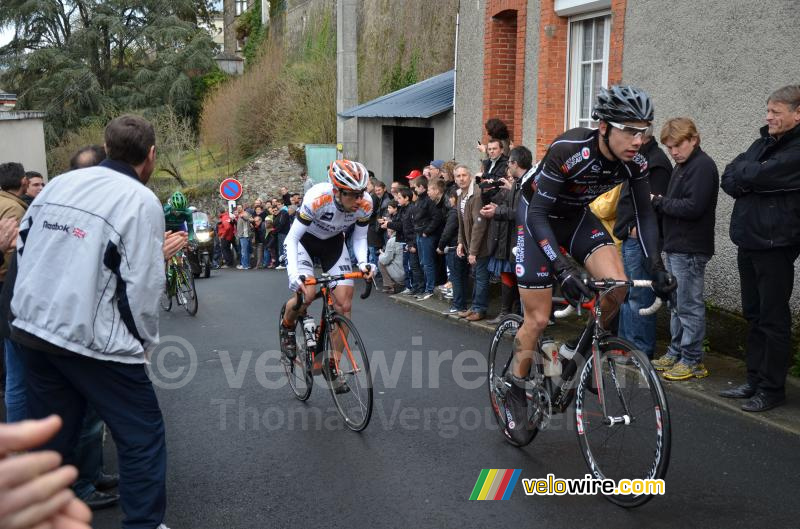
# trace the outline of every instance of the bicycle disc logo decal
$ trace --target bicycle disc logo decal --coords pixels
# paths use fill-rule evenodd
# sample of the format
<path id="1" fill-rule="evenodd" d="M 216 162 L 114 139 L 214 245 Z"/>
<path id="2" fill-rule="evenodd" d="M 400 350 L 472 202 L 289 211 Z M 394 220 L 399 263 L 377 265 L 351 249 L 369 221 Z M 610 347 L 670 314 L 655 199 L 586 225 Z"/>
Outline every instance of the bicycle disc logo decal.
<path id="1" fill-rule="evenodd" d="M 521 473 L 521 469 L 482 469 L 470 495 L 469 500 L 509 500 Z"/>

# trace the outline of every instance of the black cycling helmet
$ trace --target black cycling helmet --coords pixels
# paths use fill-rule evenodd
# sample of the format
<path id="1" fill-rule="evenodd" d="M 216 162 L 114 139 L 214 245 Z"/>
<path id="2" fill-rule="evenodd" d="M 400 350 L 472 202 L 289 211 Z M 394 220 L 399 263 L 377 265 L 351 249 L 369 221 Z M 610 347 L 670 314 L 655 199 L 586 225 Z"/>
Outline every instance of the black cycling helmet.
<path id="1" fill-rule="evenodd" d="M 649 96 L 645 91 L 633 86 L 614 85 L 608 88 L 600 88 L 592 114 L 594 120 L 621 122 L 642 121 L 651 122 L 654 118 L 654 112 L 653 105 Z"/>

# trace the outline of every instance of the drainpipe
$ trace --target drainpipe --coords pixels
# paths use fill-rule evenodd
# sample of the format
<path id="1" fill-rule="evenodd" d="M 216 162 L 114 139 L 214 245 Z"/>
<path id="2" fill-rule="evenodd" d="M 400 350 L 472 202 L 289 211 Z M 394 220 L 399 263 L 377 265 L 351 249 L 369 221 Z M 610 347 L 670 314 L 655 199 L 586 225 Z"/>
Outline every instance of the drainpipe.
<path id="1" fill-rule="evenodd" d="M 458 73 L 458 44 L 460 24 L 460 0 L 459 0 L 456 17 L 456 21 L 454 63 L 454 81 L 453 104 L 452 149 L 451 159 L 455 159 L 456 137 L 456 93 Z"/>

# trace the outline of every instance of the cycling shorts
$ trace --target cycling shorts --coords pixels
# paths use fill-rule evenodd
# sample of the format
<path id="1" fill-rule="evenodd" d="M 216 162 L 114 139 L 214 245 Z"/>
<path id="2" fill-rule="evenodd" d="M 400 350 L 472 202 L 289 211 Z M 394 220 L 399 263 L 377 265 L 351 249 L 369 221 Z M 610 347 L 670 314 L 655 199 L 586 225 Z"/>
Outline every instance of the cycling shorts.
<path id="1" fill-rule="evenodd" d="M 352 272 L 353 268 L 345 242 L 344 235 L 336 236 L 326 239 L 320 239 L 307 232 L 300 239 L 297 249 L 297 266 L 298 274 L 308 277 L 314 277 L 314 262 L 319 261 L 324 273 L 332 275 L 338 275 Z M 336 282 L 335 285 L 344 286 L 353 286 L 355 282 L 351 279 Z"/>
<path id="2" fill-rule="evenodd" d="M 549 216 L 550 225 L 560 246 L 579 263 L 585 264 L 589 257 L 598 249 L 604 246 L 614 245 L 614 241 L 600 221 L 587 207 L 578 215 L 563 217 Z M 527 225 L 517 225 L 516 263 L 515 268 L 519 288 L 528 289 L 543 289 L 553 287 L 554 266 L 540 248 Z M 520 207 L 526 207 L 525 202 L 520 200 Z"/>

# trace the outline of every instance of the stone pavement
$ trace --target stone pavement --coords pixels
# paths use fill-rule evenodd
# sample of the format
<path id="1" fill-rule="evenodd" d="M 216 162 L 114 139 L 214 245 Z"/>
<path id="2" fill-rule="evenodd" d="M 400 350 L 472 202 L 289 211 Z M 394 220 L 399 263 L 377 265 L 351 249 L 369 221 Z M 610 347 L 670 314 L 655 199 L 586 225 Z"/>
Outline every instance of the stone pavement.
<path id="1" fill-rule="evenodd" d="M 704 362 L 710 374 L 707 378 L 677 382 L 673 382 L 662 379 L 662 384 L 667 392 L 673 391 L 702 400 L 712 405 L 740 414 L 790 433 L 800 435 L 800 381 L 795 377 L 789 376 L 786 383 L 787 403 L 766 412 L 756 413 L 743 412 L 740 407 L 744 401 L 737 399 L 726 399 L 718 396 L 718 392 L 744 382 L 746 370 L 744 362 L 736 358 L 713 352 L 706 354 Z M 447 313 L 450 303 L 439 297 L 438 292 L 436 296 L 424 301 L 417 301 L 414 297 L 400 294 L 390 296 L 395 302 L 437 315 L 455 324 L 472 326 L 490 333 L 494 332 L 495 326 L 487 324 L 485 320 L 477 322 L 470 322 Z M 560 342 L 575 337 L 583 325 L 583 320 L 576 316 L 571 316 L 548 328 L 548 332 L 555 340 Z M 659 342 L 657 357 L 666 349 L 667 343 Z M 490 316 L 496 312 L 489 311 Z"/>

